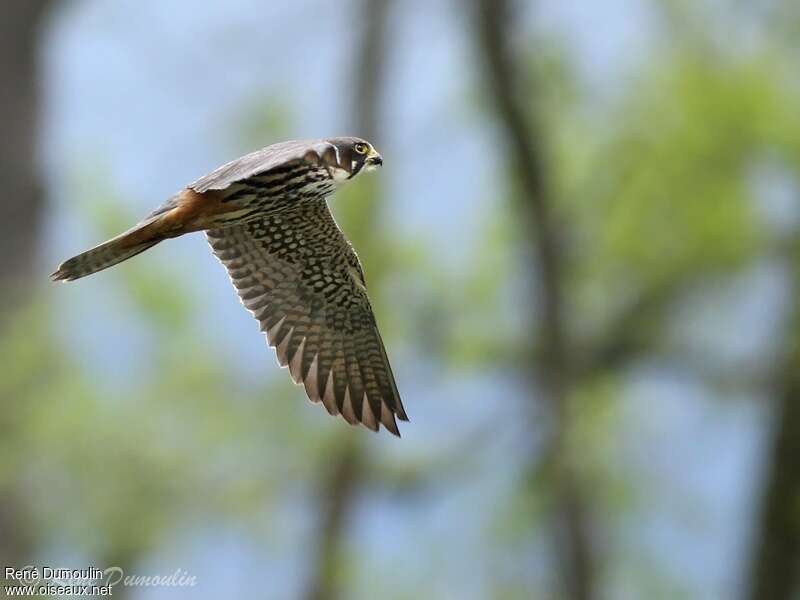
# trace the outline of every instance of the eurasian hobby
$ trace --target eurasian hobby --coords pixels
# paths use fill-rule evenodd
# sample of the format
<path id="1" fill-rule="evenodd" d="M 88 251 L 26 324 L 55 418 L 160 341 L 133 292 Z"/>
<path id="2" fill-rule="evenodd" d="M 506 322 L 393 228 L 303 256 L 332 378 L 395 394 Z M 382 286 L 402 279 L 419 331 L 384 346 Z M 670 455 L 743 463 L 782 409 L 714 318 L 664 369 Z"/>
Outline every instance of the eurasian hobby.
<path id="1" fill-rule="evenodd" d="M 331 415 L 339 414 L 350 424 L 360 423 L 377 432 L 380 425 L 399 436 L 395 418 L 407 420 L 368 297 L 363 271 L 356 253 L 335 222 L 326 201 L 335 189 L 358 175 L 382 165 L 382 158 L 368 142 L 352 136 L 317 140 L 283 142 L 266 147 L 224 165 L 181 190 L 132 229 L 61 264 L 51 279 L 70 281 L 98 272 L 136 255 L 166 239 L 204 230 L 214 253 L 225 266 L 244 306 L 255 316 L 270 345 L 275 347 L 280 366 L 287 367 L 295 383 L 303 385 L 310 400 L 322 403 Z"/>

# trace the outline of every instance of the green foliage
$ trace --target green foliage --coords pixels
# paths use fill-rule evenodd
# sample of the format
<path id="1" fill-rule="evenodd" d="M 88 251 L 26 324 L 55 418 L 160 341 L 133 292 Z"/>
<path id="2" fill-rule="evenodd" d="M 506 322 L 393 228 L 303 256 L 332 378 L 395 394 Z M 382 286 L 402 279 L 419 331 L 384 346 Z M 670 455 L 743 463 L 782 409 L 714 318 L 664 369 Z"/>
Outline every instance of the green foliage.
<path id="1" fill-rule="evenodd" d="M 800 167 L 797 148 L 800 143 L 799 92 L 795 78 L 787 73 L 784 55 L 775 54 L 778 41 L 765 36 L 753 52 L 701 55 L 697 50 L 719 32 L 708 28 L 670 39 L 671 49 L 644 63 L 615 95 L 610 107 L 596 102 L 568 78 L 575 76 L 556 59 L 535 57 L 531 108 L 543 130 L 540 144 L 548 151 L 546 176 L 555 201 L 567 272 L 565 312 L 576 366 L 566 413 L 567 439 L 557 460 L 570 462 L 597 522 L 620 528 L 637 509 L 659 501 L 619 463 L 624 453 L 619 432 L 637 428 L 620 408 L 626 395 L 626 373 L 639 363 L 661 358 L 677 308 L 702 286 L 727 281 L 768 257 L 784 251 L 781 240 L 759 212 L 759 198 L 752 184 L 753 169 L 767 156 L 792 171 Z M 465 299 L 458 313 L 459 332 L 449 354 L 471 370 L 487 364 L 514 369 L 531 338 L 531 327 L 506 327 L 531 321 L 532 306 L 503 302 L 509 293 L 521 292 L 515 274 L 527 279 L 530 266 L 513 254 L 528 231 L 504 209 L 489 219 L 481 244 L 476 248 L 471 277 L 453 296 Z M 612 589 L 627 590 L 631 597 L 692 597 L 692 583 L 674 581 L 652 556 L 639 554 L 617 541 L 618 556 L 600 550 L 601 571 Z M 530 535 L 546 533 L 545 515 L 554 479 L 544 458 L 495 524 L 498 548 L 523 551 Z M 499 173 L 492 192 L 498 196 L 498 206 L 515 206 L 503 197 L 527 201 L 506 171 Z M 523 576 L 519 587 L 529 589 L 530 582 Z"/>

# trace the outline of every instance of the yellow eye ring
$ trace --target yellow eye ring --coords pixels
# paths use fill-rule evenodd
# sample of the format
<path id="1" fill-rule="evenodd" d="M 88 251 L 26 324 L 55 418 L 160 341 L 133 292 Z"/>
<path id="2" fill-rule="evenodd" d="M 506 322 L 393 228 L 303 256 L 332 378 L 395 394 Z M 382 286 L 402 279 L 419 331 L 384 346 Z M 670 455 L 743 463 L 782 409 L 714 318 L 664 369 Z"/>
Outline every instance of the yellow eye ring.
<path id="1" fill-rule="evenodd" d="M 367 144 L 359 142 L 354 145 L 354 149 L 357 154 L 361 154 L 362 155 L 367 153 L 368 149 L 368 148 Z"/>

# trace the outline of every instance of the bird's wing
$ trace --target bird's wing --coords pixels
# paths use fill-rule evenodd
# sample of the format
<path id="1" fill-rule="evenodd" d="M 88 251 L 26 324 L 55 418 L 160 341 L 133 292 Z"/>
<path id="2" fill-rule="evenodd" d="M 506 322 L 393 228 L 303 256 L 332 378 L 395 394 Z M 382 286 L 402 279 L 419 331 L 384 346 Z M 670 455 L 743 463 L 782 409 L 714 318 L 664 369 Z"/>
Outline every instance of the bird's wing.
<path id="1" fill-rule="evenodd" d="M 278 168 L 290 168 L 296 164 L 308 160 L 317 161 L 327 152 L 336 152 L 335 146 L 323 140 L 294 140 L 275 144 L 248 154 L 219 167 L 210 173 L 200 178 L 187 187 L 201 194 L 210 190 L 222 190 L 227 188 L 232 184 L 269 171 Z"/>
<path id="2" fill-rule="evenodd" d="M 256 318 L 270 345 L 276 348 L 279 364 L 288 367 L 293 380 L 303 384 L 310 400 L 322 403 L 332 415 L 340 414 L 351 424 L 361 423 L 377 432 L 380 425 L 399 436 L 395 418 L 407 420 L 367 294 L 362 270 L 356 254 L 334 221 L 325 201 L 320 199 L 280 213 L 206 232 L 212 249 L 227 270 L 243 304 Z"/>

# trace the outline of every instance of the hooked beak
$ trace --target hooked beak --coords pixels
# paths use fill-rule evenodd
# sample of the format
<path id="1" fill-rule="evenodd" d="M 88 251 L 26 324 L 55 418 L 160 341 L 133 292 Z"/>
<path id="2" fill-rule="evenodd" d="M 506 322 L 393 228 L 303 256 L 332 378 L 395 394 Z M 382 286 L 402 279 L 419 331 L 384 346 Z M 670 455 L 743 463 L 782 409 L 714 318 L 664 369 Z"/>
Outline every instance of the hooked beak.
<path id="1" fill-rule="evenodd" d="M 359 163 L 355 161 L 353 163 L 355 168 L 353 172 L 349 175 L 348 179 L 351 179 L 357 175 L 361 171 L 367 172 L 375 170 L 383 164 L 383 160 L 380 154 L 379 154 L 373 148 L 363 161 Z"/>

